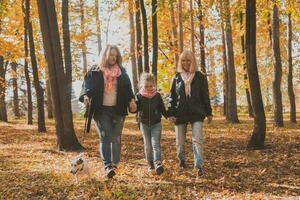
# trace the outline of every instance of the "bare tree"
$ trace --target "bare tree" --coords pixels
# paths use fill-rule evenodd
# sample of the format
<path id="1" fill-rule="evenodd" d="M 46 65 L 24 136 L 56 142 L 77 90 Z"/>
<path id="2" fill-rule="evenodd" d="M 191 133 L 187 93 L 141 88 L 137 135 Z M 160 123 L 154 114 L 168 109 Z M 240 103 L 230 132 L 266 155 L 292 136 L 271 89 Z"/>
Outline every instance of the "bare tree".
<path id="1" fill-rule="evenodd" d="M 97 37 L 98 49 L 98 54 L 99 56 L 102 49 L 101 31 L 101 24 L 99 16 L 99 0 L 95 0 L 95 10 L 96 26 L 96 33 Z"/>

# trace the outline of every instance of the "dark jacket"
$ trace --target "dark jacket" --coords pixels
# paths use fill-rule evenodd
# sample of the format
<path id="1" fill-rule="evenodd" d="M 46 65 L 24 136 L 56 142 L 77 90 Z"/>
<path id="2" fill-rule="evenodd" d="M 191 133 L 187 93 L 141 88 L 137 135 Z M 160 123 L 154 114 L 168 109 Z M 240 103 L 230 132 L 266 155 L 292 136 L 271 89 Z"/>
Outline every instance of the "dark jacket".
<path id="1" fill-rule="evenodd" d="M 138 122 L 140 122 L 148 125 L 149 126 L 153 125 L 162 121 L 161 120 L 162 114 L 166 119 L 167 117 L 167 115 L 166 110 L 161 96 L 158 92 L 154 97 L 150 98 L 149 98 L 142 96 L 139 92 L 136 96 L 137 102 L 136 100 L 137 105 L 138 115 Z"/>
<path id="2" fill-rule="evenodd" d="M 96 111 L 101 112 L 102 105 L 103 103 L 104 83 L 104 79 L 102 71 L 101 71 L 96 68 L 93 69 L 89 71 L 88 71 L 84 78 L 84 80 L 82 86 L 81 95 L 80 93 L 79 101 L 83 102 L 83 98 L 85 94 L 86 95 L 90 98 L 92 98 L 91 107 L 91 112 L 90 117 Z M 129 105 L 130 100 L 135 98 L 132 89 L 130 80 L 127 74 L 125 69 L 121 66 L 121 74 L 117 79 L 117 97 L 116 114 L 118 114 L 122 116 L 124 116 L 128 114 L 127 109 Z"/>
<path id="3" fill-rule="evenodd" d="M 205 75 L 198 71 L 197 70 L 191 84 L 191 96 L 187 97 L 185 93 L 185 89 L 184 82 L 179 72 L 173 77 L 171 89 L 171 97 L 170 106 L 168 110 L 170 116 L 175 116 L 176 120 L 175 124 L 184 124 L 190 122 L 203 121 L 206 116 L 212 115 L 212 110 L 211 108 L 207 80 Z"/>

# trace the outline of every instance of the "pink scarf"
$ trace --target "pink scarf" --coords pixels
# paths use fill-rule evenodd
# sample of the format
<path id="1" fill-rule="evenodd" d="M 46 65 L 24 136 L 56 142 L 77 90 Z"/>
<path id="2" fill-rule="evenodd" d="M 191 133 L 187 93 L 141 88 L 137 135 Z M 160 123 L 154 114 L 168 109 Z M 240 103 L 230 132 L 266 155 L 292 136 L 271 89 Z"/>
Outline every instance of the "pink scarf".
<path id="1" fill-rule="evenodd" d="M 154 88 L 152 88 L 154 89 L 149 92 L 147 91 L 143 88 L 138 92 L 143 96 L 149 98 L 150 98 L 154 97 L 157 93 L 157 90 Z"/>
<path id="2" fill-rule="evenodd" d="M 182 72 L 180 73 L 185 85 L 185 90 L 186 96 L 191 96 L 191 84 L 195 74 L 193 71 L 193 73 L 187 72 Z"/>
<path id="3" fill-rule="evenodd" d="M 121 74 L 121 70 L 120 67 L 116 64 L 110 67 L 105 68 L 103 71 L 104 79 L 104 83 L 105 85 L 104 90 L 107 92 L 112 90 L 115 80 L 116 82 L 117 76 L 118 78 Z"/>

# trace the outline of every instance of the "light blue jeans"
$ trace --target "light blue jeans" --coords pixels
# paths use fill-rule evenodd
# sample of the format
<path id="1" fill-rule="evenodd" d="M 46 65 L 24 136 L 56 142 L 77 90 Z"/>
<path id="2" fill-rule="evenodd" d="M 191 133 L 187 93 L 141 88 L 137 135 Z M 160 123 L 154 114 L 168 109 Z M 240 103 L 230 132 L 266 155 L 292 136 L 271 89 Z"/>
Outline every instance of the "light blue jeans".
<path id="1" fill-rule="evenodd" d="M 95 113 L 94 118 L 99 136 L 100 140 L 100 144 L 99 146 L 101 158 L 105 166 L 105 167 L 109 167 L 113 165 L 117 165 L 118 164 L 120 160 L 121 146 L 121 133 L 123 128 L 124 122 L 125 117 L 115 114 L 114 107 L 104 107 L 101 113 Z"/>
<path id="2" fill-rule="evenodd" d="M 192 142 L 194 158 L 194 168 L 198 168 L 202 167 L 203 155 L 203 142 L 204 138 L 203 137 L 203 122 L 198 121 L 193 123 L 192 124 Z M 175 125 L 176 138 L 176 142 L 177 156 L 180 161 L 185 161 L 185 145 L 187 128 L 187 124 L 178 124 L 180 125 Z"/>
<path id="3" fill-rule="evenodd" d="M 142 133 L 143 137 L 144 145 L 144 149 L 146 160 L 149 162 L 159 162 L 161 159 L 161 150 L 160 143 L 162 126 L 160 122 L 150 126 L 142 123 L 140 123 L 140 129 Z"/>

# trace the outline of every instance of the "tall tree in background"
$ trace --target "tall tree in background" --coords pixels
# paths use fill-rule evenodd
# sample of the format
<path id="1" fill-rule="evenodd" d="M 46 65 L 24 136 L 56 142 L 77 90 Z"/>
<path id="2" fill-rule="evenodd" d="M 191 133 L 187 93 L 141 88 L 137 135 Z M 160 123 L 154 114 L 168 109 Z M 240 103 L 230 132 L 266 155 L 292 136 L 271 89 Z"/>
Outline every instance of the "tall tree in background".
<path id="1" fill-rule="evenodd" d="M 228 76 L 228 90 L 226 116 L 227 121 L 231 122 L 232 123 L 239 123 L 238 117 L 237 114 L 236 91 L 236 77 L 234 59 L 233 39 L 232 38 L 231 18 L 230 5 L 229 0 L 225 0 L 223 6 L 224 4 L 224 10 L 225 30 L 226 51 L 227 55 L 227 64 L 228 70 L 227 68 Z"/>
<path id="2" fill-rule="evenodd" d="M 98 54 L 99 56 L 102 49 L 101 31 L 101 25 L 99 13 L 99 0 L 95 0 L 95 10 L 96 26 L 96 34 L 97 38 L 98 50 Z"/>
<path id="3" fill-rule="evenodd" d="M 50 86 L 50 82 L 48 77 L 46 81 L 46 85 L 47 101 L 47 115 L 48 119 L 53 119 L 53 111 L 52 100 L 52 96 Z M 48 75 L 49 77 L 49 74 Z"/>
<path id="4" fill-rule="evenodd" d="M 4 59 L 4 57 L 0 55 L 0 121 L 2 121 L 7 122 L 8 120 L 7 116 L 7 112 L 5 100 L 6 86 L 5 75 L 7 70 L 8 62 L 8 60 L 5 64 Z"/>
<path id="5" fill-rule="evenodd" d="M 63 44 L 64 60 L 66 76 L 67 89 L 66 92 L 68 99 L 68 101 L 71 103 L 72 82 L 72 59 L 71 55 L 70 38 L 69 18 L 69 1 L 67 0 L 63 0 L 62 3 L 62 20 L 63 40 Z"/>
<path id="6" fill-rule="evenodd" d="M 136 17 L 135 15 L 136 21 L 136 52 L 138 67 L 138 79 L 143 71 L 142 50 L 142 36 L 141 25 L 140 8 L 140 4 L 139 0 L 135 0 L 135 11 Z"/>
<path id="7" fill-rule="evenodd" d="M 12 62 L 11 65 L 12 72 L 11 73 L 13 89 L 13 107 L 14 115 L 17 119 L 18 118 L 20 117 L 19 104 L 18 88 L 17 79 L 17 68 L 18 64 L 16 62 Z"/>
<path id="8" fill-rule="evenodd" d="M 174 53 L 174 60 L 175 68 L 177 68 L 178 60 L 179 59 L 178 52 L 179 51 L 178 42 L 177 25 L 176 26 L 175 14 L 173 2 L 172 0 L 170 2 L 170 10 L 171 16 L 170 14 L 170 19 L 172 26 L 172 46 Z"/>
<path id="9" fill-rule="evenodd" d="M 35 45 L 34 41 L 32 24 L 30 18 L 30 0 L 26 0 L 25 3 L 25 7 L 26 15 L 25 15 L 28 32 L 29 43 L 30 51 L 30 55 L 32 68 L 33 74 L 33 81 L 36 92 L 37 99 L 38 119 L 38 131 L 41 132 L 46 132 L 45 120 L 44 103 L 44 94 L 43 89 L 40 84 L 39 74 L 37 62 L 35 52 Z"/>
<path id="10" fill-rule="evenodd" d="M 31 86 L 31 82 L 29 74 L 28 65 L 28 56 L 29 52 L 28 45 L 28 30 L 26 20 L 26 13 L 25 2 L 26 1 L 22 0 L 22 7 L 24 26 L 24 53 L 25 51 L 24 60 L 24 72 L 26 81 L 27 95 L 27 124 L 31 125 L 33 123 L 32 110 L 33 112 L 32 97 Z"/>
<path id="11" fill-rule="evenodd" d="M 136 39 L 134 23 L 134 4 L 133 0 L 128 0 L 129 15 L 130 33 L 130 57 L 132 66 L 132 70 L 133 84 L 134 92 L 137 93 L 138 91 L 138 85 L 137 68 L 136 58 L 135 47 L 136 46 L 135 39 Z"/>
<path id="12" fill-rule="evenodd" d="M 194 13 L 193 4 L 193 0 L 191 0 L 189 1 L 190 9 L 190 19 L 191 33 L 190 37 L 192 50 L 195 54 L 195 39 L 194 34 L 195 36 L 194 25 Z"/>
<path id="13" fill-rule="evenodd" d="M 261 91 L 257 67 L 256 50 L 256 0 L 247 0 L 246 3 L 246 58 L 247 70 L 249 78 L 249 82 L 254 115 L 254 126 L 253 130 L 252 135 L 248 143 L 248 148 L 263 148 L 265 139 L 266 131 L 266 121 Z"/>
<path id="14" fill-rule="evenodd" d="M 178 18 L 179 34 L 179 48 L 180 54 L 183 50 L 184 46 L 184 42 L 183 27 L 183 21 L 182 17 L 183 19 L 182 12 L 182 0 L 178 0 Z"/>
<path id="15" fill-rule="evenodd" d="M 272 34 L 273 50 L 274 66 L 274 70 L 273 91 L 274 112 L 274 122 L 275 126 L 280 127 L 284 126 L 283 125 L 283 121 L 282 100 L 281 86 L 282 70 L 282 66 L 280 48 L 280 37 L 279 24 L 279 20 L 278 7 L 276 3 L 275 2 L 273 6 L 272 21 Z"/>
<path id="16" fill-rule="evenodd" d="M 288 23 L 287 27 L 288 35 L 288 51 L 287 49 L 288 55 L 288 90 L 290 106 L 290 120 L 292 123 L 296 123 L 296 109 L 295 100 L 295 96 L 293 88 L 293 69 L 292 50 L 292 44 L 293 34 L 292 25 L 291 12 L 289 12 L 288 15 Z M 289 1 L 288 1 L 289 3 L 291 2 Z"/>
<path id="17" fill-rule="evenodd" d="M 84 0 L 80 0 L 80 26 L 81 34 L 84 35 L 81 46 L 82 51 L 83 67 L 83 73 L 85 74 L 87 71 L 87 65 L 88 67 L 87 60 L 87 49 L 85 41 L 86 41 L 85 34 L 85 9 Z"/>
<path id="18" fill-rule="evenodd" d="M 149 61 L 148 44 L 148 30 L 147 19 L 147 15 L 145 7 L 144 0 L 140 0 L 140 7 L 142 15 L 143 32 L 143 36 L 144 58 L 144 70 L 145 72 L 149 72 L 150 71 L 149 66 Z"/>
<path id="19" fill-rule="evenodd" d="M 253 117 L 253 111 L 250 96 L 249 89 L 248 76 L 246 71 L 247 69 L 245 58 L 245 34 L 242 34 L 241 39 L 241 46 L 242 52 L 243 64 L 242 62 L 244 73 L 244 83 L 246 95 L 246 97 L 248 105 L 248 113 L 249 117 Z M 243 16 L 243 11 L 241 11 L 240 14 L 240 29 L 243 33 L 244 32 L 243 27 L 243 21 L 244 17 Z"/>
<path id="20" fill-rule="evenodd" d="M 57 20 L 55 8 L 54 0 L 38 0 L 38 9 L 44 49 L 49 72 L 49 76 L 50 84 L 52 95 L 52 99 L 54 107 L 55 127 L 56 128 L 57 142 L 59 150 L 80 150 L 83 148 L 79 142 L 75 134 L 70 103 L 67 102 L 67 98 L 65 94 L 66 88 L 66 78 L 64 73 L 62 53 Z"/>
<path id="21" fill-rule="evenodd" d="M 151 1 L 152 5 L 152 36 L 153 40 L 152 44 L 153 48 L 152 67 L 152 72 L 157 78 L 157 72 L 158 54 L 158 33 L 157 16 L 157 0 L 153 0 Z"/>
<path id="22" fill-rule="evenodd" d="M 200 49 L 200 67 L 202 72 L 206 73 L 206 69 L 205 54 L 205 31 L 203 19 L 203 8 L 201 0 L 197 0 L 198 8 L 198 13 L 199 27 L 200 39 L 199 43 Z"/>

